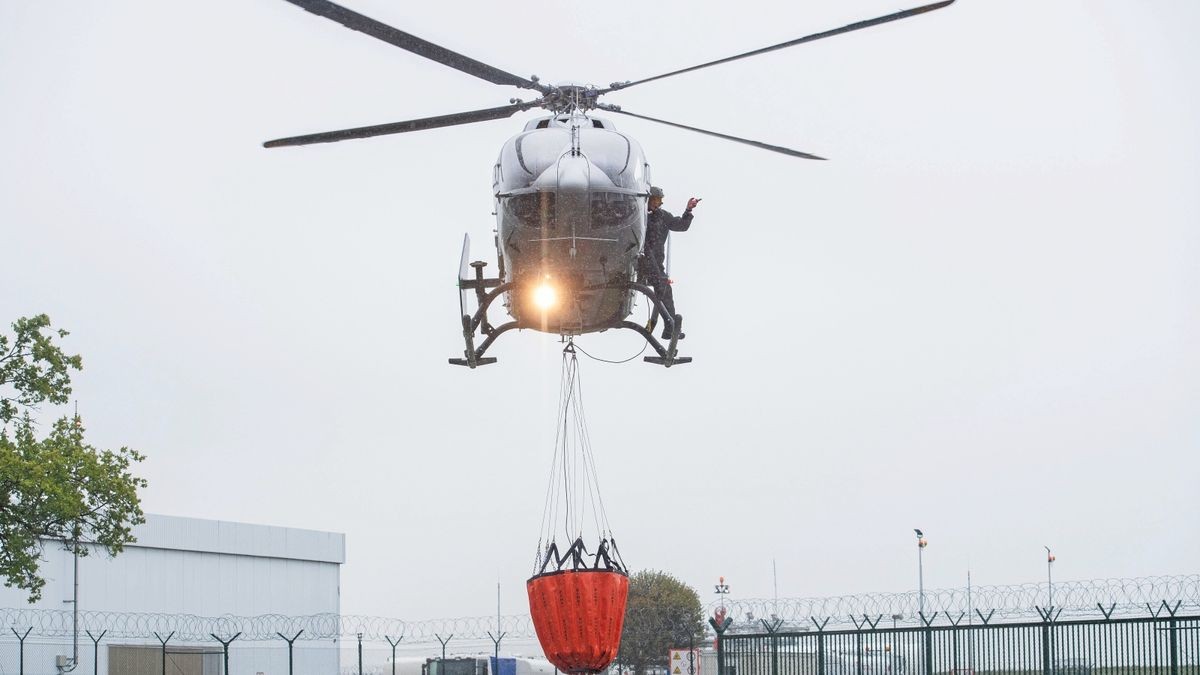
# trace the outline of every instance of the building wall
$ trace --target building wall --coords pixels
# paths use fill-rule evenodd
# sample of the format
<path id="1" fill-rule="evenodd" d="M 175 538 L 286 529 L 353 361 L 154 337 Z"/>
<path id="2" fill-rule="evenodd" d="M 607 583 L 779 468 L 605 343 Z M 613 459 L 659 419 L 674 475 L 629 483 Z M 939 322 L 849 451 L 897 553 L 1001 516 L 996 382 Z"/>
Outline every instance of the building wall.
<path id="1" fill-rule="evenodd" d="M 97 548 L 79 560 L 79 607 L 84 611 L 126 612 L 215 617 L 224 615 L 251 616 L 270 614 L 297 616 L 328 613 L 340 614 L 340 566 L 345 560 L 345 543 L 343 534 L 156 515 L 147 515 L 147 523 L 134 531 L 138 541 L 113 559 Z M 41 601 L 29 606 L 24 592 L 0 587 L 0 607 L 71 610 L 73 558 L 60 542 L 46 542 L 42 571 L 47 581 Z M 230 655 L 233 672 L 287 673 L 287 654 L 281 643 L 233 642 Z M 70 639 L 55 638 L 52 645 L 32 633 L 26 644 L 26 673 L 54 672 L 54 654 L 70 654 Z M 304 648 L 308 665 L 297 664 L 296 672 L 337 672 L 337 649 L 313 649 L 302 640 L 296 643 L 297 652 Z M 108 672 L 106 646 L 159 644 L 151 634 L 142 639 L 122 637 L 104 640 L 99 651 L 99 673 Z M 92 642 L 81 634 L 79 672 L 92 673 Z M 219 650 L 221 645 L 215 641 L 178 643 L 179 647 L 202 647 Z M 6 645 L 0 651 L 0 672 L 7 672 L 10 652 L 16 653 Z"/>

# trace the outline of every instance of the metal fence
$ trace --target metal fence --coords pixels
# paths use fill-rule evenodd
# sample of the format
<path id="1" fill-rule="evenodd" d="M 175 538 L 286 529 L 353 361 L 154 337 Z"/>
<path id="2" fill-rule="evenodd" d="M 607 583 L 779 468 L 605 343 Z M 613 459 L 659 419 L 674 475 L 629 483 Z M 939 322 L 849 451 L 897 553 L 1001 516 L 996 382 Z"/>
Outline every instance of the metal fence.
<path id="1" fill-rule="evenodd" d="M 1051 604 L 1062 609 L 1062 618 L 1079 619 L 1099 618 L 1103 616 L 1144 616 L 1148 606 L 1159 607 L 1164 600 L 1170 604 L 1180 603 L 1183 610 L 1200 614 L 1200 574 L 1129 578 L 1114 578 L 1077 581 L 1056 581 L 1052 587 L 1047 583 L 980 585 L 952 588 L 915 590 L 902 593 L 861 593 L 849 595 L 775 599 L 723 598 L 707 606 L 709 615 L 718 606 L 726 607 L 728 615 L 740 621 L 743 617 L 767 618 L 773 616 L 788 623 L 808 625 L 811 618 L 832 617 L 832 625 L 853 626 L 855 617 L 883 615 L 887 619 L 895 614 L 915 626 L 919 624 L 918 613 L 923 610 L 927 616 L 935 612 L 974 616 L 977 607 L 993 621 L 1038 621 L 1037 607 Z"/>
<path id="2" fill-rule="evenodd" d="M 269 640 L 232 640 L 228 634 L 207 637 L 159 634 L 165 644 L 153 635 L 141 637 L 92 634 L 100 639 L 93 641 L 85 634 L 79 642 L 77 666 L 70 668 L 75 646 L 69 636 L 45 636 L 28 627 L 15 631 L 10 625 L 0 628 L 0 675 L 61 675 L 64 671 L 82 675 L 251 675 L 388 675 L 421 675 L 425 660 L 442 656 L 486 659 L 496 652 L 494 641 L 467 639 L 445 634 L 446 652 L 439 643 L 374 640 L 365 637 L 360 643 L 356 636 L 332 639 L 290 635 Z M 504 639 L 499 650 L 502 657 L 536 657 L 541 651 L 533 639 Z"/>
<path id="3" fill-rule="evenodd" d="M 214 634 L 226 636 L 241 633 L 241 641 L 276 640 L 279 634 L 291 636 L 303 630 L 305 640 L 363 637 L 380 643 L 404 635 L 406 644 L 417 642 L 437 643 L 439 635 L 486 641 L 488 633 L 508 635 L 510 639 L 535 638 L 532 622 L 528 614 L 501 616 L 498 625 L 496 615 L 419 620 L 347 614 L 223 616 L 92 610 L 83 609 L 75 615 L 70 610 L 20 607 L 0 609 L 0 626 L 22 629 L 31 628 L 34 636 L 70 636 L 77 624 L 80 633 L 108 631 L 108 637 L 153 638 L 153 633 L 175 633 L 176 639 L 207 641 Z M 809 625 L 810 619 L 832 617 L 830 626 L 853 626 L 853 617 L 882 615 L 903 617 L 899 621 L 918 625 L 918 611 L 956 614 L 965 611 L 970 618 L 979 607 L 995 621 L 1036 620 L 1036 606 L 1044 602 L 1050 590 L 1046 584 L 1019 584 L 923 590 L 900 593 L 869 593 L 811 598 L 745 599 L 724 598 L 705 607 L 705 614 L 711 615 L 718 605 L 725 606 L 730 617 L 756 625 L 759 618 L 773 617 L 793 626 Z M 1054 606 L 1062 608 L 1064 617 L 1084 619 L 1102 616 L 1140 616 L 1151 606 L 1180 603 L 1183 612 L 1200 614 L 1200 574 L 1056 582 L 1053 587 Z M 0 639 L 10 637 L 6 628 Z"/>
<path id="4" fill-rule="evenodd" d="M 1157 616 L 1084 620 L 1062 620 L 1050 615 L 1037 622 L 986 624 L 965 622 L 965 617 L 943 617 L 940 626 L 935 616 L 920 627 L 894 627 L 882 623 L 884 617 L 858 619 L 860 628 L 849 630 L 826 630 L 816 621 L 810 631 L 786 632 L 777 629 L 778 622 L 763 621 L 761 633 L 724 634 L 718 638 L 718 648 L 709 674 L 738 675 L 932 675 L 937 672 L 957 675 L 978 673 L 1064 675 L 1200 675 L 1200 616 L 1173 615 L 1164 611 Z"/>
<path id="5" fill-rule="evenodd" d="M 928 590 L 923 593 L 872 594 L 776 600 L 722 600 L 731 622 L 718 641 L 728 647 L 730 671 L 717 671 L 716 653 L 700 655 L 701 672 L 682 675 L 873 675 L 892 672 L 897 675 L 979 671 L 1073 675 L 1160 672 L 1171 675 L 1199 675 L 1200 574 L 1055 583 L 1053 616 L 1036 607 L 1038 597 L 1049 596 L 1049 588 L 1033 584 Z M 183 614 L 0 608 L 0 675 L 57 675 L 64 660 L 74 653 L 72 640 L 78 628 L 79 658 L 74 673 L 160 674 L 165 671 L 179 675 L 220 675 L 224 673 L 227 642 L 231 674 L 357 675 L 361 659 L 363 675 L 390 675 L 393 655 L 412 662 L 440 655 L 488 656 L 498 649 L 491 636 L 502 636 L 501 656 L 535 656 L 540 654 L 529 615 L 465 617 L 415 621 L 381 617 L 331 614 L 203 617 Z M 679 646 L 688 646 L 691 627 L 662 627 L 662 631 L 683 636 Z"/>
<path id="6" fill-rule="evenodd" d="M 72 667 L 74 647 L 70 639 L 48 638 L 31 634 L 19 641 L 6 627 L 7 639 L 0 639 L 0 675 L 59 675 L 65 672 L 84 675 L 224 675 L 228 656 L 228 673 L 252 675 L 259 672 L 274 675 L 289 673 L 289 656 L 287 645 L 281 640 L 278 644 L 261 642 L 231 643 L 227 654 L 220 641 L 178 640 L 173 638 L 162 646 L 152 635 L 147 641 L 122 638 L 93 642 L 85 636 L 79 647 L 77 663 Z M 312 642 L 307 644 L 296 643 L 291 655 L 294 660 L 293 675 L 335 675 L 339 672 L 340 646 L 325 642 Z"/>

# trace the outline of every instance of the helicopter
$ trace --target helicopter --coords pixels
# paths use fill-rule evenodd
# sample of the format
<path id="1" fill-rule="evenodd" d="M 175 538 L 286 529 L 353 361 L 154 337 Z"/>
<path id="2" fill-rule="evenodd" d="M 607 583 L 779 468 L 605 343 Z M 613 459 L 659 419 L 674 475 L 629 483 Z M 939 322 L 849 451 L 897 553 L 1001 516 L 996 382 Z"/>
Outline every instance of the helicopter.
<path id="1" fill-rule="evenodd" d="M 637 263 L 645 244 L 652 170 L 639 143 L 592 110 L 658 123 L 802 159 L 824 160 L 814 154 L 638 114 L 599 100 L 604 95 L 670 77 L 930 12 L 950 5 L 956 0 L 945 0 L 851 24 L 720 59 L 632 81 L 613 82 L 604 88 L 570 81 L 548 86 L 535 75 L 524 78 L 455 52 L 326 0 L 285 0 L 308 11 L 395 46 L 486 81 L 536 92 L 535 100 L 510 99 L 508 105 L 418 119 L 287 137 L 264 142 L 264 147 L 298 146 L 418 131 L 508 118 L 539 107 L 551 114 L 527 121 L 522 131 L 505 142 L 492 171 L 498 275 L 487 277 L 485 261 L 470 261 L 470 238 L 465 235 L 457 274 L 465 358 L 450 358 L 450 364 L 472 368 L 497 362 L 485 353 L 501 335 L 515 329 L 529 329 L 569 337 L 612 329 L 627 329 L 638 333 L 657 354 L 643 360 L 668 367 L 693 360 L 678 353 L 681 316 L 669 315 L 653 288 L 637 279 Z M 629 320 L 637 295 L 645 296 L 653 312 L 650 326 Z M 511 320 L 496 326 L 489 321 L 488 311 L 499 299 Z M 662 316 L 668 340 L 663 345 L 651 331 L 656 316 Z"/>

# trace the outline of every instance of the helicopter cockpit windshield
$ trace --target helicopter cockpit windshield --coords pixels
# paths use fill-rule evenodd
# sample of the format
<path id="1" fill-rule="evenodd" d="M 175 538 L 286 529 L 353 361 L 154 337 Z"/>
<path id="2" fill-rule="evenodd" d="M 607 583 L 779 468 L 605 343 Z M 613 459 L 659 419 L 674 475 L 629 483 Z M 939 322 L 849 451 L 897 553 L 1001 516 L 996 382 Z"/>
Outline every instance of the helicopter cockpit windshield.
<path id="1" fill-rule="evenodd" d="M 518 223 L 525 227 L 546 228 L 552 229 L 556 227 L 555 207 L 556 197 L 555 193 L 550 191 L 539 191 L 512 195 L 503 200 L 505 213 L 508 217 L 515 218 Z"/>
<path id="2" fill-rule="evenodd" d="M 588 194 L 588 212 L 583 214 L 593 230 L 608 230 L 634 226 L 638 221 L 640 203 L 636 194 L 616 191 L 593 191 Z M 510 195 L 502 200 L 506 218 L 513 219 L 521 226 L 531 228 L 556 229 L 558 222 L 556 206 L 559 196 L 549 190 Z"/>
<path id="3" fill-rule="evenodd" d="M 640 212 L 639 202 L 636 195 L 627 193 L 595 191 L 591 193 L 591 225 L 593 229 L 610 229 L 630 226 L 634 225 Z"/>

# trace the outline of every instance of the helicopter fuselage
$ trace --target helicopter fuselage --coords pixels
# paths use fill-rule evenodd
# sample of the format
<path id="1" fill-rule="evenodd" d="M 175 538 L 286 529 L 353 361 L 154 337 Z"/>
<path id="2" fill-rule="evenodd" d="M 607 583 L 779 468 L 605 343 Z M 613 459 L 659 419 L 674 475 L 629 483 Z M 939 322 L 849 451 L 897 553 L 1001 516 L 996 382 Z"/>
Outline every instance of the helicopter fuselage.
<path id="1" fill-rule="evenodd" d="M 611 284 L 635 281 L 637 260 L 644 244 L 651 169 L 637 141 L 617 131 L 609 121 L 575 113 L 539 118 L 528 123 L 522 132 L 505 142 L 493 171 L 496 221 L 496 243 L 506 281 L 513 284 L 503 299 L 508 313 L 523 326 L 556 334 L 575 335 L 615 327 L 633 311 L 634 292 Z"/>

